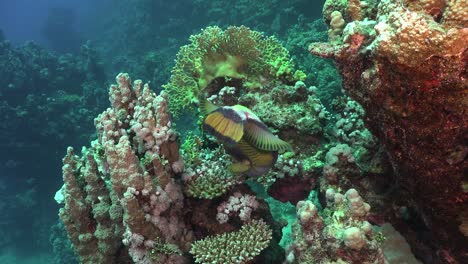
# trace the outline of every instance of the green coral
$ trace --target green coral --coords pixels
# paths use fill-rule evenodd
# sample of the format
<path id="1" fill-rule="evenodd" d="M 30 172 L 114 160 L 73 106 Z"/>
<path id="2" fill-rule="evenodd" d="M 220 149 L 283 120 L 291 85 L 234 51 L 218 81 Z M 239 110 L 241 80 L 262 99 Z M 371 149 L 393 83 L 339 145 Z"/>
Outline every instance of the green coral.
<path id="1" fill-rule="evenodd" d="M 224 177 L 219 177 L 215 174 L 208 174 L 198 177 L 187 185 L 187 194 L 192 197 L 200 198 L 205 199 L 212 199 L 218 197 L 222 195 L 228 191 L 230 187 L 238 183 L 231 177 L 227 176 L 228 173 L 227 170 Z"/>
<path id="2" fill-rule="evenodd" d="M 324 152 L 323 150 L 319 150 L 312 156 L 308 156 L 303 159 L 302 162 L 304 172 L 311 172 L 324 166 L 323 158 L 324 154 Z"/>
<path id="3" fill-rule="evenodd" d="M 194 133 L 193 132 L 189 132 L 186 136 L 183 142 L 180 147 L 181 154 L 184 156 L 185 161 L 189 163 L 190 164 L 196 165 L 200 164 L 201 161 L 199 155 L 202 142 L 201 138 Z"/>
<path id="4" fill-rule="evenodd" d="M 294 65 L 287 50 L 279 42 L 275 37 L 265 37 L 260 33 L 243 26 L 238 27 L 232 26 L 224 30 L 216 26 L 206 27 L 200 34 L 190 36 L 190 44 L 184 46 L 179 50 L 169 83 L 163 86 L 169 95 L 171 112 L 176 116 L 180 115 L 182 109 L 189 107 L 198 102 L 199 96 L 211 81 L 219 77 L 237 78 L 244 80 L 244 86 L 251 88 L 260 86 L 263 80 L 277 79 L 290 82 L 305 78 L 305 73 L 298 71 L 294 71 Z"/>
<path id="5" fill-rule="evenodd" d="M 182 255 L 182 252 L 177 245 L 163 242 L 161 239 L 155 239 L 154 243 L 152 247 L 149 252 L 150 257 L 153 261 L 157 261 L 160 257 L 160 255 Z"/>
<path id="6" fill-rule="evenodd" d="M 237 184 L 241 181 L 226 169 L 230 161 L 229 157 L 220 146 L 216 149 L 200 148 L 192 152 L 192 150 L 181 152 L 187 162 L 186 166 L 187 170 L 186 173 L 191 177 L 185 184 L 187 196 L 205 199 L 212 199 L 220 196 L 227 192 L 233 185 Z M 192 144 L 196 144 L 192 139 L 188 138 L 186 141 L 186 148 L 191 147 L 199 147 Z"/>
<path id="7" fill-rule="evenodd" d="M 232 232 L 210 237 L 194 242 L 191 248 L 190 253 L 194 255 L 196 263 L 207 264 L 226 264 L 245 263 L 251 260 L 255 257 L 259 255 L 261 251 L 267 247 L 272 237 L 272 231 L 266 223 L 262 220 L 252 220 L 251 222 L 241 227 L 239 231 Z"/>

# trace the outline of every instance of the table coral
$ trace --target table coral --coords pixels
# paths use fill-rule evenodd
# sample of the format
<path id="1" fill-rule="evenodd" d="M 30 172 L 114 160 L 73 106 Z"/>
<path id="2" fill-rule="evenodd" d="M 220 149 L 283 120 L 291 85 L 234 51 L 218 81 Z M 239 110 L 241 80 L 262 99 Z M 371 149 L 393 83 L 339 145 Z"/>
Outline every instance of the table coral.
<path id="1" fill-rule="evenodd" d="M 443 1 L 399 1 L 381 0 L 376 2 L 377 6 L 359 17 L 352 15 L 344 16 L 347 23 L 343 30 L 340 40 L 327 43 L 312 43 L 309 49 L 312 54 L 335 59 L 343 79 L 343 86 L 347 93 L 362 105 L 366 113 L 366 125 L 382 142 L 393 166 L 401 188 L 398 195 L 406 197 L 407 202 L 416 204 L 418 213 L 424 220 L 423 224 L 431 231 L 430 236 L 421 243 L 417 237 L 406 237 L 419 255 L 429 261 L 447 261 L 464 259 L 468 253 L 462 246 L 468 244 L 468 239 L 461 231 L 466 220 L 459 215 L 467 209 L 466 177 L 463 176 L 467 166 L 465 137 L 468 121 L 466 111 L 467 47 L 468 37 L 467 24 L 468 10 L 464 1 L 451 0 Z M 326 5 L 324 16 L 329 22 L 332 11 L 338 11 L 348 15 L 352 2 L 329 0 Z M 427 246 L 438 250 L 425 249 Z M 423 252 L 431 252 L 430 257 Z"/>

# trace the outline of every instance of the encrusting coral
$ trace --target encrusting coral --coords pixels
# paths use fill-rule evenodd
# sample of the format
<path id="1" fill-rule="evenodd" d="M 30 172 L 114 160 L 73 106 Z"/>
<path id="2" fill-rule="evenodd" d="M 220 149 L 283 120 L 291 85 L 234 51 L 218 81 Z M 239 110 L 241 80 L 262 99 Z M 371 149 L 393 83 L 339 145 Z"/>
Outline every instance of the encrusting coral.
<path id="1" fill-rule="evenodd" d="M 385 263 L 383 253 L 380 247 L 379 235 L 373 229 L 371 224 L 365 220 L 370 208 L 369 204 L 365 203 L 355 189 L 349 189 L 344 195 L 329 188 L 326 192 L 327 206 L 321 213 L 315 204 L 309 200 L 302 201 L 296 204 L 298 221 L 293 226 L 293 232 L 294 242 L 290 248 L 287 257 L 287 263 Z"/>
<path id="2" fill-rule="evenodd" d="M 413 207 L 422 220 L 419 224 L 432 231 L 422 244 L 412 232 L 406 232 L 407 238 L 415 248 L 416 253 L 428 262 L 449 262 L 466 260 L 468 238 L 462 231 L 467 219 L 460 215 L 468 209 L 468 194 L 466 187 L 467 150 L 465 136 L 468 125 L 466 95 L 467 63 L 468 13 L 465 1 L 452 0 L 398 1 L 387 0 L 375 1 L 349 1 L 327 0 L 324 9 L 324 18 L 330 24 L 332 12 L 340 12 L 347 24 L 338 33 L 335 25 L 329 24 L 335 35 L 326 43 L 312 43 L 309 48 L 311 54 L 334 59 L 343 78 L 343 85 L 348 95 L 361 104 L 366 112 L 366 125 L 383 144 L 395 171 L 400 188 L 397 195 L 406 206 Z"/>

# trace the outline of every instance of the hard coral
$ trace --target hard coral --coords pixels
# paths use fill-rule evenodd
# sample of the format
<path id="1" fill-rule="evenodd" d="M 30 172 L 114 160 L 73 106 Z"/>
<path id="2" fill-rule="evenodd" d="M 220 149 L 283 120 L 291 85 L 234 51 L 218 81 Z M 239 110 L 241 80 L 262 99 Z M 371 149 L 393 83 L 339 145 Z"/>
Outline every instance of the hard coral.
<path id="1" fill-rule="evenodd" d="M 364 21 L 349 15 L 346 20 L 348 24 L 344 28 L 341 42 L 315 43 L 310 46 L 311 53 L 325 57 L 334 58 L 343 77 L 344 88 L 352 98 L 362 104 L 367 116 L 366 122 L 371 131 L 383 142 L 402 188 L 398 193 L 408 201 L 415 203 L 431 234 L 423 243 L 417 241 L 418 237 L 407 237 L 421 257 L 427 252 L 433 252 L 433 256 L 427 257 L 430 261 L 446 262 L 450 259 L 462 261 L 468 253 L 464 247 L 468 242 L 468 238 L 459 230 L 462 225 L 460 214 L 468 209 L 465 171 L 467 166 L 465 136 L 468 126 L 466 94 L 467 65 L 468 55 L 466 44 L 468 40 L 466 5 L 463 1 L 401 1 L 381 0 Z M 344 1 L 329 0 L 324 15 L 327 20 L 334 10 L 342 12 L 349 10 Z M 425 249 L 425 244 L 440 251 Z M 356 35 L 360 37 L 356 46 Z"/>
<path id="2" fill-rule="evenodd" d="M 293 226 L 293 232 L 294 242 L 290 249 L 287 259 L 287 263 L 384 263 L 384 257 L 378 239 L 378 234 L 374 232 L 370 223 L 365 220 L 370 208 L 368 204 L 364 202 L 356 190 L 352 189 L 348 190 L 345 195 L 336 192 L 332 189 L 326 190 L 327 202 L 327 207 L 321 213 L 313 202 L 308 200 L 299 202 L 296 206 L 297 210 L 297 221 Z"/>
<path id="3" fill-rule="evenodd" d="M 224 264 L 247 263 L 260 254 L 261 251 L 267 247 L 272 236 L 272 231 L 264 221 L 260 220 L 252 220 L 251 222 L 245 225 L 238 231 L 223 234 L 194 242 L 190 251 L 195 257 L 195 262 L 205 264 Z"/>
<path id="4" fill-rule="evenodd" d="M 183 174 L 183 178 L 185 185 L 185 191 L 189 197 L 193 197 L 207 199 L 212 199 L 220 196 L 227 192 L 232 186 L 241 183 L 241 179 L 228 171 L 227 168 L 230 163 L 230 158 L 220 146 L 219 148 L 211 150 L 209 149 L 200 149 L 198 156 L 199 163 L 189 162 L 187 164 L 187 169 Z"/>
<path id="5" fill-rule="evenodd" d="M 192 232 L 183 220 L 184 211 L 182 210 L 184 197 L 173 169 L 180 161 L 178 146 L 168 113 L 167 98 L 163 93 L 157 96 L 150 90 L 149 86 L 137 81 L 132 85 L 128 74 L 119 74 L 116 78 L 118 85 L 113 85 L 110 90 L 110 98 L 112 106 L 95 119 L 98 139 L 93 141 L 90 148 L 83 148 L 83 157 L 76 156 L 72 148 L 68 148 L 67 153 L 63 161 L 63 174 L 64 186 L 60 191 L 64 198 L 64 206 L 59 213 L 81 263 L 132 263 L 179 263 L 183 263 L 186 259 L 177 252 L 187 250 L 192 239 Z M 160 248 L 172 248 L 178 250 L 164 251 Z"/>
<path id="6" fill-rule="evenodd" d="M 329 114 L 319 99 L 314 93 L 316 87 L 308 87 L 302 82 L 297 82 L 293 85 L 276 84 L 271 83 L 261 88 L 250 91 L 240 98 L 241 102 L 245 102 L 245 105 L 251 106 L 253 111 L 267 124 L 271 125 L 276 129 L 283 131 L 289 129 L 293 129 L 302 134 L 307 134 L 314 135 L 321 134 L 322 130 L 322 125 L 327 119 Z"/>

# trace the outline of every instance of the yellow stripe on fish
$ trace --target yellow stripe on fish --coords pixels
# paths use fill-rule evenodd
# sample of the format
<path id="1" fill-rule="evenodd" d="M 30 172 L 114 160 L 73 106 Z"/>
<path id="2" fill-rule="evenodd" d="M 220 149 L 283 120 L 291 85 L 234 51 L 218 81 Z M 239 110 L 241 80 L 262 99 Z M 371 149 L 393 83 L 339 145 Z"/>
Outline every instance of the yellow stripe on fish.
<path id="1" fill-rule="evenodd" d="M 224 143 L 229 144 L 234 144 L 238 142 L 243 136 L 244 132 L 244 127 L 241 119 L 235 117 L 237 113 L 231 109 L 220 108 L 210 113 L 205 119 L 203 125 L 204 129 L 216 137 Z"/>

